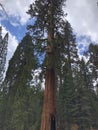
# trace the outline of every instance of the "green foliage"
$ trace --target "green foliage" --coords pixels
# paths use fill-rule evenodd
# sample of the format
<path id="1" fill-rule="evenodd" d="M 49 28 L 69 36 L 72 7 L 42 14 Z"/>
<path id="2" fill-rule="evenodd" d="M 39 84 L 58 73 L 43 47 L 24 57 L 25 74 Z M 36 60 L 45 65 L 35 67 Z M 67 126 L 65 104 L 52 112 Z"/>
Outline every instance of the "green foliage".
<path id="1" fill-rule="evenodd" d="M 7 53 L 8 39 L 8 32 L 3 39 L 2 36 L 1 36 L 0 37 L 0 89 L 1 91 L 1 86 L 3 78 L 3 77 L 5 70 L 6 59 Z M 2 30 L 0 26 L 0 31 L 1 31 Z M 1 33 L 3 32 L 0 32 L 0 35 L 2 34 Z"/>
<path id="2" fill-rule="evenodd" d="M 70 129 L 72 123 L 74 123 L 74 119 L 75 105 L 76 92 L 74 91 L 76 90 L 74 82 L 75 70 L 78 69 L 78 62 L 79 58 L 78 58 L 76 45 L 75 41 L 75 37 L 72 32 L 72 29 L 70 23 L 66 22 L 63 27 L 62 30 L 63 30 L 62 33 L 57 35 L 58 41 L 60 40 L 61 42 L 61 46 L 59 47 L 60 51 L 58 51 L 57 55 L 58 59 L 58 63 L 56 67 L 56 72 L 58 76 L 58 81 L 60 81 L 58 85 L 57 83 L 58 88 L 57 95 L 58 95 L 57 99 L 58 99 L 57 105 L 58 123 L 59 127 L 62 129 Z"/>
<path id="3" fill-rule="evenodd" d="M 98 78 L 98 45 L 90 44 L 87 54 L 89 56 L 89 60 L 86 63 L 82 57 L 81 61 L 78 56 L 76 43 L 75 39 L 77 39 L 73 33 L 72 27 L 68 21 L 64 22 L 62 18 L 63 14 L 62 7 L 65 0 L 57 0 L 59 1 L 51 0 L 36 0 L 35 3 L 31 4 L 29 9 L 27 13 L 34 19 L 34 24 L 27 27 L 31 35 L 27 34 L 26 35 L 18 46 L 11 60 L 10 60 L 8 69 L 6 75 L 6 77 L 3 83 L 3 89 L 0 93 L 0 130 L 36 130 L 40 129 L 41 113 L 42 109 L 43 97 L 43 92 L 41 88 L 41 82 L 37 84 L 30 85 L 34 74 L 34 70 L 38 69 L 39 65 L 43 65 L 41 67 L 42 72 L 41 75 L 42 79 L 44 74 L 45 76 L 44 70 L 47 66 L 48 70 L 55 61 L 56 83 L 56 92 L 57 98 L 56 96 L 57 114 L 57 126 L 61 130 L 70 130 L 73 123 L 79 125 L 79 130 L 87 130 L 92 127 L 98 129 L 98 86 L 97 82 Z M 52 52 L 54 53 L 54 57 L 51 56 L 47 58 L 45 55 L 48 52 L 45 52 L 48 46 L 53 48 Z M 51 41 L 49 41 L 49 34 L 51 37 Z M 38 77 L 37 82 L 41 79 Z"/>
<path id="4" fill-rule="evenodd" d="M 63 22 L 62 17 L 63 16 L 64 16 L 62 8 L 63 5 L 66 0 L 60 0 L 56 1 L 52 0 L 35 0 L 35 2 L 31 4 L 27 13 L 30 15 L 33 20 L 34 18 L 34 24 L 32 25 L 28 25 L 27 30 L 28 28 L 28 30 L 31 34 L 35 41 L 35 47 L 37 50 L 37 52 L 42 52 L 44 51 L 45 53 L 46 47 L 47 45 L 54 46 L 55 46 L 56 43 L 54 37 L 57 32 L 59 32 L 59 28 L 60 29 Z M 51 44 L 48 38 L 49 34 L 51 38 Z"/>
<path id="5" fill-rule="evenodd" d="M 2 101 L 5 100 L 3 103 L 4 104 L 0 103 L 0 105 L 3 105 L 3 111 L 1 111 L 2 116 L 5 115 L 3 118 L 3 125 L 1 121 L 2 127 L 0 127 L 4 130 L 28 130 L 26 129 L 30 130 L 34 128 L 34 129 L 38 129 L 39 128 L 41 111 L 42 107 L 41 108 L 42 100 L 42 93 L 43 93 L 40 87 L 41 86 L 34 86 L 30 85 L 30 83 L 33 77 L 32 76 L 32 71 L 33 71 L 38 68 L 38 61 L 34 54 L 34 50 L 31 36 L 28 34 L 27 34 L 18 46 L 14 54 L 14 55 L 10 61 L 6 76 L 6 77 L 3 84 L 3 89 L 2 93 L 6 94 L 5 95 Z M 5 105 L 7 107 L 4 109 Z"/>

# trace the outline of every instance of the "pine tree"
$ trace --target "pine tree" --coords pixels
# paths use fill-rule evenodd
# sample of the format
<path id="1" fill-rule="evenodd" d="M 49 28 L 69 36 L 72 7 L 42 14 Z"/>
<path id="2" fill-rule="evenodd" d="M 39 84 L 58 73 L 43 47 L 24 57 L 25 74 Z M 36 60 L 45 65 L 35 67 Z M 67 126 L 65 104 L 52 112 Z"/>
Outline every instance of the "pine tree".
<path id="1" fill-rule="evenodd" d="M 73 113 L 74 105 L 75 93 L 74 78 L 75 74 L 74 73 L 75 69 L 79 68 L 78 67 L 78 61 L 79 59 L 77 53 L 76 43 L 75 39 L 75 35 L 73 35 L 72 29 L 70 24 L 68 21 L 63 24 L 62 33 L 59 37 L 61 37 L 58 40 L 62 41 L 62 45 L 60 47 L 61 51 L 62 50 L 59 55 L 59 57 L 61 60 L 60 62 L 60 59 L 58 65 L 60 64 L 59 68 L 60 68 L 61 71 L 58 71 L 58 75 L 60 82 L 61 85 L 59 85 L 59 103 L 58 116 L 60 124 L 60 129 L 69 129 L 71 128 L 71 124 L 74 123 L 73 120 Z"/>
<path id="2" fill-rule="evenodd" d="M 85 62 L 83 58 L 80 62 L 80 69 L 77 74 L 77 78 L 75 84 L 77 87 L 75 103 L 76 107 L 76 110 L 74 114 L 75 116 L 75 120 L 78 125 L 79 125 L 79 128 L 80 130 L 85 129 L 83 130 L 88 129 L 90 129 L 92 120 L 92 109 L 93 111 L 92 106 L 91 100 L 92 98 L 91 94 L 92 96 L 92 91 L 90 91 L 89 86 L 89 78 L 88 74 L 89 72 L 87 68 L 87 64 Z"/>
<path id="3" fill-rule="evenodd" d="M 98 73 L 98 45 L 95 44 L 95 45 L 91 43 L 89 46 L 87 54 L 89 57 L 88 66 L 90 70 L 90 73 L 91 77 L 90 77 L 92 81 L 90 82 L 94 83 L 94 81 L 96 85 L 95 87 L 92 83 L 92 88 L 90 89 L 94 89 L 92 90 L 96 89 L 96 93 L 98 88 L 97 89 L 97 85 L 96 81 L 97 83 Z"/>
<path id="4" fill-rule="evenodd" d="M 76 89 L 77 87 L 76 91 L 77 89 L 76 93 L 77 97 L 76 95 L 75 106 L 76 106 L 75 108 L 76 110 L 74 114 L 75 116 L 75 120 L 77 124 L 78 124 L 80 129 L 91 129 L 89 128 L 93 127 L 93 123 L 95 119 L 94 118 L 93 114 L 98 113 L 93 109 L 95 109 L 93 104 L 94 104 L 95 101 L 96 103 L 96 96 L 94 90 L 92 90 L 93 86 L 93 83 L 91 79 L 91 72 L 89 67 L 88 66 L 88 62 L 86 63 L 83 58 L 80 62 L 80 68 L 75 77 L 75 85 L 77 86 Z"/>
<path id="5" fill-rule="evenodd" d="M 2 36 L 2 27 L 0 27 L 0 86 L 1 86 L 4 74 L 6 61 L 7 52 L 8 40 L 8 32 L 4 37 L 3 39 Z"/>
<path id="6" fill-rule="evenodd" d="M 8 130 L 22 130 L 29 129 L 33 128 L 33 124 L 37 130 L 39 124 L 35 124 L 40 122 L 40 118 L 38 118 L 38 116 L 35 118 L 34 113 L 37 115 L 37 111 L 39 112 L 39 116 L 40 116 L 41 110 L 40 103 L 41 105 L 42 99 L 42 92 L 40 88 L 40 87 L 39 83 L 38 86 L 31 85 L 31 82 L 33 78 L 32 76 L 33 76 L 32 74 L 35 69 L 37 69 L 38 65 L 38 61 L 35 55 L 34 54 L 34 49 L 31 36 L 28 34 L 26 34 L 26 35 L 18 46 L 11 60 L 10 60 L 8 69 L 6 75 L 3 85 L 3 92 L 7 95 L 5 96 L 6 100 L 6 110 L 4 111 L 6 116 L 5 117 L 4 123 L 3 130 L 7 129 Z M 38 103 L 35 102 L 39 102 L 39 106 Z M 36 110 L 35 108 L 36 106 Z M 32 119 L 34 118 L 36 119 Z"/>
<path id="7" fill-rule="evenodd" d="M 2 36 L 2 27 L 0 27 L 0 130 L 3 129 L 4 120 L 5 114 L 4 116 L 5 106 L 3 105 L 5 101 L 4 97 L 4 93 L 2 91 L 2 84 L 4 77 L 5 68 L 6 60 L 7 53 L 8 39 L 8 32 L 4 37 L 3 39 Z"/>
<path id="8" fill-rule="evenodd" d="M 93 115 L 92 113 L 92 125 L 94 128 L 98 128 L 98 122 L 97 124 L 98 120 L 98 115 L 97 117 L 98 113 L 97 109 L 98 107 L 98 102 L 97 104 L 98 100 L 98 82 L 97 84 L 98 76 L 98 45 L 96 44 L 91 43 L 88 48 L 88 52 L 87 50 L 86 55 L 87 55 L 89 60 L 88 61 L 88 62 L 87 66 L 89 71 L 88 70 L 88 75 L 89 81 L 88 79 L 89 84 L 88 86 L 91 92 L 91 102 L 93 110 L 92 111 Z"/>

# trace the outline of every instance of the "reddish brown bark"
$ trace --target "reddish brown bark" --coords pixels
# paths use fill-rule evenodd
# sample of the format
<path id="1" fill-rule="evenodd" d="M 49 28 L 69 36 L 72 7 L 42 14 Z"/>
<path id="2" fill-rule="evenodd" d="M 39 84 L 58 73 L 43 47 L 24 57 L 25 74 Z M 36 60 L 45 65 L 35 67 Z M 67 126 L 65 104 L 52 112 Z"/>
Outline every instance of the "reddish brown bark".
<path id="1" fill-rule="evenodd" d="M 54 70 L 55 64 L 54 66 L 55 62 L 54 49 L 53 43 L 54 37 L 54 19 L 53 4 L 51 4 L 51 5 L 48 12 L 49 12 L 50 18 L 49 23 L 49 27 L 47 28 L 48 34 L 47 50 L 46 51 L 46 71 L 45 84 L 44 99 L 43 106 L 42 117 L 41 122 L 41 126 L 40 130 L 55 130 L 54 126 L 52 125 L 55 125 L 55 119 L 56 109 L 55 94 L 55 68 Z"/>
<path id="2" fill-rule="evenodd" d="M 49 28 L 48 31 L 48 42 L 46 54 L 46 63 L 47 61 L 46 68 L 47 66 L 46 71 L 45 87 L 44 96 L 43 109 L 42 113 L 41 126 L 40 130 L 54 130 L 56 129 L 50 127 L 52 127 L 52 122 L 54 123 L 53 125 L 55 125 L 55 119 L 56 109 L 55 94 L 55 72 L 54 68 L 55 64 L 54 66 L 55 62 L 54 53 L 53 42 L 52 44 L 54 37 L 54 31 L 53 22 L 52 20 Z"/>
<path id="3" fill-rule="evenodd" d="M 45 85 L 44 98 L 43 110 L 41 124 L 41 129 L 39 130 L 51 130 L 51 117 L 54 116 L 55 117 L 56 110 L 55 99 L 55 74 L 54 69 L 48 69 L 50 70 L 46 70 L 46 81 Z"/>

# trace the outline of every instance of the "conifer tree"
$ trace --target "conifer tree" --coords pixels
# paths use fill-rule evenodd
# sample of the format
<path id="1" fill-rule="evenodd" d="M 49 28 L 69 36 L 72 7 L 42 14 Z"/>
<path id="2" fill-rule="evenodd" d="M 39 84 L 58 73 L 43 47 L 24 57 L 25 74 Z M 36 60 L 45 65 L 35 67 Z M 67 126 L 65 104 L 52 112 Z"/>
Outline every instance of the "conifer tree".
<path id="1" fill-rule="evenodd" d="M 37 109 L 40 117 L 41 108 L 40 105 L 42 101 L 42 92 L 40 88 L 40 86 L 37 86 L 31 85 L 32 78 L 33 80 L 32 74 L 35 69 L 37 69 L 38 65 L 38 61 L 35 55 L 34 54 L 34 49 L 31 36 L 28 34 L 26 34 L 26 35 L 18 46 L 11 60 L 10 60 L 8 69 L 6 75 L 3 85 L 3 91 L 6 95 L 5 97 L 6 101 L 6 105 L 4 104 L 6 107 L 6 108 L 3 114 L 5 114 L 5 118 L 4 123 L 3 130 L 7 129 L 8 130 L 22 130 L 34 128 L 33 127 L 34 124 L 36 130 L 39 126 L 40 125 L 35 123 L 39 123 L 40 119 L 37 115 L 36 113 Z M 35 115 L 34 115 L 35 113 L 37 117 L 35 119 Z M 35 108 L 36 106 L 36 110 Z M 37 102 L 39 103 L 36 103 Z"/>
<path id="2" fill-rule="evenodd" d="M 96 89 L 96 93 L 98 90 L 97 86 L 97 82 L 98 78 L 97 80 L 98 76 L 98 46 L 96 43 L 95 45 L 91 43 L 89 46 L 87 54 L 89 58 L 88 64 L 89 70 L 90 68 L 90 73 L 91 77 L 90 77 L 92 81 L 90 82 L 92 82 L 92 86 L 91 89 Z M 96 86 L 93 85 L 94 81 L 96 85 Z"/>
<path id="3" fill-rule="evenodd" d="M 89 79 L 87 65 L 84 60 L 83 58 L 80 62 L 80 70 L 78 76 L 78 80 L 76 84 L 78 85 L 77 91 L 76 94 L 77 94 L 76 103 L 77 110 L 76 114 L 77 112 L 76 117 L 76 121 L 79 126 L 80 130 L 85 129 L 90 129 L 92 120 L 91 121 L 92 111 L 91 99 L 92 97 L 90 96 L 91 94 L 90 90 L 88 86 L 89 86 L 89 81 L 88 83 Z M 81 79 L 81 85 L 79 82 Z"/>
<path id="4" fill-rule="evenodd" d="M 75 74 L 74 72 L 78 67 L 78 63 L 79 59 L 77 53 L 76 43 L 75 39 L 75 35 L 73 35 L 72 29 L 70 24 L 68 21 L 63 24 L 62 33 L 59 37 L 61 37 L 58 40 L 62 41 L 62 47 L 60 47 L 62 51 L 60 52 L 58 60 L 60 58 L 58 65 L 60 64 L 58 74 L 58 79 L 60 80 L 59 89 L 58 94 L 59 92 L 59 103 L 58 116 L 60 124 L 60 129 L 70 129 L 73 122 L 74 105 L 75 95 L 75 88 L 76 90 L 74 83 L 74 78 Z M 60 71 L 61 69 L 61 73 Z"/>
<path id="5" fill-rule="evenodd" d="M 2 36 L 2 27 L 0 27 L 0 86 L 2 83 L 3 78 L 4 74 L 3 76 L 5 70 L 6 58 L 7 53 L 8 41 L 8 32 L 4 37 L 3 39 Z"/>
<path id="6" fill-rule="evenodd" d="M 4 116 L 5 106 L 3 105 L 5 101 L 4 97 L 4 93 L 2 91 L 2 84 L 4 77 L 5 68 L 6 60 L 7 53 L 8 41 L 8 32 L 4 37 L 3 39 L 2 34 L 2 27 L 0 27 L 0 130 L 3 129 L 4 120 L 5 114 Z"/>
<path id="7" fill-rule="evenodd" d="M 97 104 L 98 100 L 98 45 L 96 44 L 91 43 L 88 48 L 88 51 L 86 53 L 89 59 L 88 62 L 87 66 L 89 71 L 88 75 L 89 79 L 88 83 L 89 81 L 88 88 L 90 89 L 91 93 L 91 98 L 92 110 L 93 108 L 92 112 L 93 110 L 92 119 L 92 125 L 94 128 L 98 128 L 98 122 L 97 124 L 98 120 L 98 115 L 97 117 L 98 113 L 98 108 L 97 110 L 98 106 L 98 102 Z"/>
<path id="8" fill-rule="evenodd" d="M 56 117 L 55 92 L 55 63 L 56 65 L 55 56 L 55 50 L 57 46 L 55 43 L 55 35 L 59 29 L 60 25 L 61 25 L 62 19 L 61 17 L 63 16 L 62 6 L 64 2 L 64 0 L 57 0 L 59 1 L 51 0 L 36 0 L 35 3 L 34 3 L 30 5 L 30 9 L 28 10 L 28 14 L 30 14 L 32 18 L 34 18 L 36 19 L 34 25 L 28 27 L 29 30 L 32 31 L 33 37 L 35 37 L 35 45 L 36 43 L 38 47 L 39 46 L 43 47 L 43 44 L 40 43 L 44 43 L 43 41 L 47 40 L 46 41 L 46 57 L 45 55 L 46 61 L 46 68 L 45 85 L 44 100 L 42 117 L 41 122 L 41 126 L 40 130 L 48 130 L 53 129 L 55 130 L 56 124 Z M 44 36 L 46 35 L 46 37 L 44 40 Z M 38 42 L 39 44 L 37 44 Z"/>

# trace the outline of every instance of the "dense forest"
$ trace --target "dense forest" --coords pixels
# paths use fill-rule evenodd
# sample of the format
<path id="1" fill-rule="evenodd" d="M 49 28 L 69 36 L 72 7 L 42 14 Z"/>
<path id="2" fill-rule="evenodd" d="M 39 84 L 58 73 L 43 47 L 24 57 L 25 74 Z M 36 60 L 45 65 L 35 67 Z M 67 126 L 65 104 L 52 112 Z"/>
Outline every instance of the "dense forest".
<path id="1" fill-rule="evenodd" d="M 98 44 L 93 43 L 89 43 L 88 50 L 85 51 L 81 57 L 78 50 L 78 44 L 76 41 L 77 38 L 73 31 L 73 30 L 69 21 L 62 19 L 66 16 L 63 11 L 63 6 L 67 2 L 64 0 L 57 0 L 59 1 L 51 0 L 35 0 L 35 2 L 31 4 L 27 12 L 30 16 L 34 22 L 30 25 L 27 26 L 27 32 L 26 34 L 19 44 L 12 58 L 10 59 L 8 68 L 6 74 L 5 78 L 3 80 L 3 75 L 6 62 L 7 49 L 8 41 L 8 33 L 3 39 L 0 32 L 0 130 L 98 130 Z"/>

